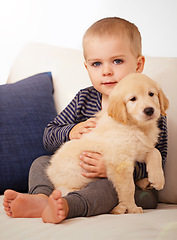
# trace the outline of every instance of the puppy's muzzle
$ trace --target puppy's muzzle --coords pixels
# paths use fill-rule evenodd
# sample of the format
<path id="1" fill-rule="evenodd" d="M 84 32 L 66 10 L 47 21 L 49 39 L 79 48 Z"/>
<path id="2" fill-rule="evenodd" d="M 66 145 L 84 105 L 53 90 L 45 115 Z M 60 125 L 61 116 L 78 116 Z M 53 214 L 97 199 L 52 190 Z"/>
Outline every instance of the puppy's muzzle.
<path id="1" fill-rule="evenodd" d="M 148 107 L 144 109 L 144 111 L 145 115 L 150 116 L 152 116 L 154 112 L 154 108 L 150 107 Z"/>

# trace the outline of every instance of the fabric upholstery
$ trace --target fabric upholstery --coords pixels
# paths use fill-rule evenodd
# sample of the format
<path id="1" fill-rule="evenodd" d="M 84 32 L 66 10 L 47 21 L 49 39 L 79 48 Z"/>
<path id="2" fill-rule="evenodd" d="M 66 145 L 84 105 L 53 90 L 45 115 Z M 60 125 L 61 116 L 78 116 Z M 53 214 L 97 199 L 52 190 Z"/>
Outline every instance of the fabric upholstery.
<path id="1" fill-rule="evenodd" d="M 43 132 L 46 125 L 56 116 L 56 112 L 53 97 L 53 86 L 51 73 L 42 73 L 36 75 L 12 84 L 0 85 L 0 130 L 1 134 L 0 149 L 0 193 L 2 194 L 5 189 L 9 188 L 23 192 L 27 191 L 28 174 L 31 163 L 38 157 L 47 153 L 43 146 Z"/>

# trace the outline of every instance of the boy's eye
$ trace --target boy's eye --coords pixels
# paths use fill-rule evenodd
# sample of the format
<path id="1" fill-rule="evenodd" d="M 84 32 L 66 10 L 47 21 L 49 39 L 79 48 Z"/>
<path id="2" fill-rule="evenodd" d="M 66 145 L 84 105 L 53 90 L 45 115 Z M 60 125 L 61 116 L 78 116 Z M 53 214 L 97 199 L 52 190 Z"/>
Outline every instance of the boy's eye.
<path id="1" fill-rule="evenodd" d="M 115 64 L 119 64 L 123 62 L 121 59 L 115 59 L 114 62 Z"/>
<path id="2" fill-rule="evenodd" d="M 154 96 L 154 93 L 153 92 L 149 92 L 149 96 L 152 96 L 150 97 Z"/>
<path id="3" fill-rule="evenodd" d="M 92 66 L 97 67 L 101 65 L 101 62 L 94 62 L 92 65 Z"/>

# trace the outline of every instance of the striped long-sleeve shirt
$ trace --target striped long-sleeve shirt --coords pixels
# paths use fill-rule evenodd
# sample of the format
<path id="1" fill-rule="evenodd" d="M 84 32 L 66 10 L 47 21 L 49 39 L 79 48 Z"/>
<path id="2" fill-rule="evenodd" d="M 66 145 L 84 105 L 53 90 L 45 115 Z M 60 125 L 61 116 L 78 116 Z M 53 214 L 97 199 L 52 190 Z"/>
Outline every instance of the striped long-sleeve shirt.
<path id="1" fill-rule="evenodd" d="M 47 125 L 44 132 L 43 140 L 45 148 L 51 153 L 53 153 L 65 142 L 69 140 L 69 133 L 72 128 L 77 124 L 81 122 L 85 121 L 91 117 L 93 117 L 97 112 L 101 110 L 101 99 L 102 95 L 93 87 L 89 87 L 79 91 L 72 101 L 68 105 L 60 114 L 56 116 L 56 118 Z M 156 147 L 160 152 L 162 156 L 162 162 L 163 168 L 165 163 L 167 154 L 167 130 L 166 117 L 161 116 L 158 125 L 161 131 L 159 138 L 158 143 Z M 144 163 L 137 163 L 135 167 L 134 175 L 135 181 L 142 178 L 147 177 L 146 166 Z"/>

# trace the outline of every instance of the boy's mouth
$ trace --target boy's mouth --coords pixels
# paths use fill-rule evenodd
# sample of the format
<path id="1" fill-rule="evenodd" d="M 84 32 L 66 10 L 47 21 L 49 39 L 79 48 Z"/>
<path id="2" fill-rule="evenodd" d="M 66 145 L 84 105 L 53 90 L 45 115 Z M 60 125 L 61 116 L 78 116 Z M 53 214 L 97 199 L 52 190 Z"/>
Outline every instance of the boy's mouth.
<path id="1" fill-rule="evenodd" d="M 109 86 L 113 86 L 118 83 L 115 81 L 113 82 L 106 82 L 102 83 L 102 85 Z"/>

